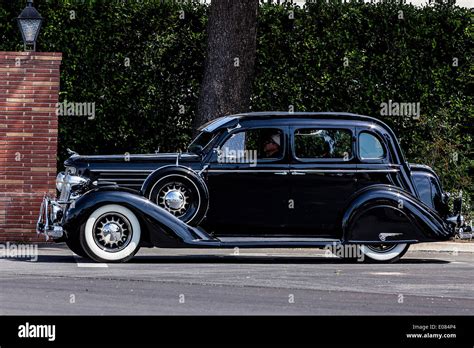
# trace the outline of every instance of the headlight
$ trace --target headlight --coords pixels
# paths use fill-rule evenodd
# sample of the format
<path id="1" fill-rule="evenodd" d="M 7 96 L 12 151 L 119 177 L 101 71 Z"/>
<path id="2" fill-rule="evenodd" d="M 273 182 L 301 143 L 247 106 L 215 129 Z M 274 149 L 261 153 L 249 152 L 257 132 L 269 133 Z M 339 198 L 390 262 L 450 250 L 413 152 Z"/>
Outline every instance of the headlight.
<path id="1" fill-rule="evenodd" d="M 56 180 L 56 186 L 57 190 L 61 192 L 64 184 L 65 173 L 61 172 L 57 175 Z"/>
<path id="2" fill-rule="evenodd" d="M 87 182 L 88 180 L 82 177 L 71 175 L 67 175 L 65 179 L 65 182 L 68 184 L 72 191 L 76 190 L 79 186 Z"/>
<path id="3" fill-rule="evenodd" d="M 87 179 L 78 176 L 67 174 L 63 173 L 65 172 L 61 172 L 57 175 L 56 182 L 56 187 L 58 191 L 67 195 L 72 191 L 76 190 L 80 187 L 79 186 L 87 182 Z"/>

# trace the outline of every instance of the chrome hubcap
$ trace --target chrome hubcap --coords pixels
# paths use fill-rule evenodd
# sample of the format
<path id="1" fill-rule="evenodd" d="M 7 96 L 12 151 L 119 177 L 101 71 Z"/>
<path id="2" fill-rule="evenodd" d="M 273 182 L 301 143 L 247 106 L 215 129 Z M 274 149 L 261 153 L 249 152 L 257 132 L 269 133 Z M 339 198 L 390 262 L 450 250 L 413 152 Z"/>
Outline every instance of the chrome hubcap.
<path id="1" fill-rule="evenodd" d="M 178 183 L 172 183 L 165 186 L 159 191 L 158 195 L 157 204 L 176 216 L 179 217 L 183 216 L 187 211 L 189 207 L 189 193 L 186 187 Z"/>
<path id="2" fill-rule="evenodd" d="M 121 226 L 114 222 L 108 222 L 102 227 L 100 235 L 101 239 L 101 240 L 106 242 L 107 243 L 114 244 L 118 243 L 119 240 L 121 240 L 123 232 Z"/>
<path id="3" fill-rule="evenodd" d="M 124 249 L 129 243 L 131 239 L 132 231 L 130 223 L 126 217 L 118 213 L 108 213 L 98 218 L 94 227 L 94 239 L 97 245 L 99 245 L 102 249 L 114 252 Z"/>
<path id="4" fill-rule="evenodd" d="M 172 190 L 165 194 L 164 201 L 165 199 L 165 204 L 171 209 L 179 210 L 180 209 L 184 206 L 185 202 L 185 200 L 184 196 L 181 192 L 176 190 Z"/>

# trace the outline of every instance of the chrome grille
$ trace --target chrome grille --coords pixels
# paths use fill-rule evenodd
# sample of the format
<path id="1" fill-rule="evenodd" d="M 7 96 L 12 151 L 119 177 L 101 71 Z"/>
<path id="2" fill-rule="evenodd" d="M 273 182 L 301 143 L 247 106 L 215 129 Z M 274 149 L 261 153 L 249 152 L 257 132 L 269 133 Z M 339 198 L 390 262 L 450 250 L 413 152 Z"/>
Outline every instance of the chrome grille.
<path id="1" fill-rule="evenodd" d="M 70 185 L 66 183 L 64 183 L 61 190 L 59 198 L 59 202 L 67 202 L 69 201 L 70 193 Z"/>

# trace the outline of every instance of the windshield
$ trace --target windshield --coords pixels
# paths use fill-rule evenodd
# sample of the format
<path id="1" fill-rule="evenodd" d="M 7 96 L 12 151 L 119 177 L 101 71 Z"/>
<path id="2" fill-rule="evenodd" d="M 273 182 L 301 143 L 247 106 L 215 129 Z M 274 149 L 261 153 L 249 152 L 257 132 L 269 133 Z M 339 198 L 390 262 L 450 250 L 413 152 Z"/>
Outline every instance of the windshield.
<path id="1" fill-rule="evenodd" d="M 188 148 L 188 152 L 197 153 L 199 153 L 209 145 L 216 136 L 218 134 L 214 133 L 208 132 L 203 131 L 192 141 Z"/>

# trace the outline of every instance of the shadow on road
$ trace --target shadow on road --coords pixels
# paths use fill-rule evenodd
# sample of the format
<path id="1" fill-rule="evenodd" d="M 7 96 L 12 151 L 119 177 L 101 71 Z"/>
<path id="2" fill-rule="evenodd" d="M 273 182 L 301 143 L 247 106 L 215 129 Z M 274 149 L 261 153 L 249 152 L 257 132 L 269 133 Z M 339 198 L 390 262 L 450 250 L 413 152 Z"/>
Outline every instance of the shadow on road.
<path id="1" fill-rule="evenodd" d="M 319 257 L 315 257 L 263 256 L 227 256 L 205 255 L 192 255 L 188 256 L 137 256 L 128 262 L 137 264 L 144 263 L 155 263 L 159 264 L 164 263 L 175 263 L 179 264 L 186 263 L 199 263 L 204 264 L 208 263 L 255 264 L 364 264 L 360 262 L 336 258 Z M 441 264 L 450 263 L 450 261 L 434 259 L 403 259 L 398 263 L 409 264 Z"/>
<path id="2" fill-rule="evenodd" d="M 334 258 L 329 258 L 321 256 L 310 257 L 272 256 L 246 256 L 242 255 L 238 256 L 230 255 L 171 255 L 167 256 L 149 255 L 136 256 L 127 263 L 134 264 L 218 264 L 276 264 L 367 264 L 365 263 L 344 259 Z M 39 255 L 36 262 L 45 263 L 61 263 L 92 262 L 91 260 L 85 259 L 78 256 L 66 255 Z M 396 263 L 403 264 L 447 264 L 452 262 L 447 260 L 426 258 L 404 258 Z M 10 261 L 23 262 L 35 262 L 28 259 L 9 259 Z"/>

